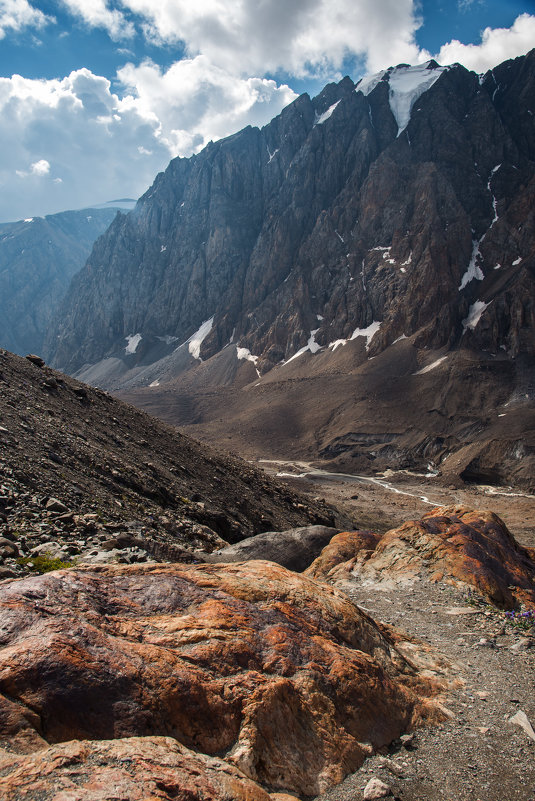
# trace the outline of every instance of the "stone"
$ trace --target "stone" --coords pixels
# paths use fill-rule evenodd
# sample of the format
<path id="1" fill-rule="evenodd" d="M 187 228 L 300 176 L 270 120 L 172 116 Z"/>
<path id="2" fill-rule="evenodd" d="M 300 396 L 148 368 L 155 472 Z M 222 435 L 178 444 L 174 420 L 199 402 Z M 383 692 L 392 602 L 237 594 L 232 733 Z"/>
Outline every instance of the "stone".
<path id="1" fill-rule="evenodd" d="M 0 554 L 5 558 L 9 557 L 14 558 L 19 556 L 19 550 L 17 546 L 14 542 L 9 539 L 5 537 L 0 537 Z"/>
<path id="2" fill-rule="evenodd" d="M 331 527 L 317 525 L 296 528 L 280 532 L 265 532 L 243 540 L 238 543 L 204 556 L 205 561 L 212 562 L 223 562 L 246 561 L 257 559 L 266 559 L 298 572 L 304 571 L 338 531 Z"/>
<path id="3" fill-rule="evenodd" d="M 0 581 L 6 579 L 15 577 L 17 575 L 16 572 L 9 568 L 2 566 L 0 566 Z"/>
<path id="4" fill-rule="evenodd" d="M 531 637 L 522 637 L 510 646 L 510 650 L 514 652 L 522 651 L 527 650 L 533 647 L 533 641 Z"/>
<path id="5" fill-rule="evenodd" d="M 378 801 L 379 799 L 386 798 L 392 795 L 392 791 L 389 785 L 388 785 L 376 777 L 372 777 L 365 786 L 363 793 L 363 797 L 364 801 Z"/>
<path id="6" fill-rule="evenodd" d="M 339 565 L 345 563 L 358 553 L 365 552 L 373 552 L 381 536 L 368 531 L 353 531 L 337 533 L 310 566 L 306 569 L 306 574 L 314 578 L 326 579 L 333 570 Z M 347 573 L 351 567 L 347 565 Z"/>
<path id="7" fill-rule="evenodd" d="M 45 366 L 45 361 L 40 357 L 34 354 L 27 354 L 26 359 L 36 366 L 42 368 Z"/>
<path id="8" fill-rule="evenodd" d="M 359 767 L 372 749 L 383 748 L 419 722 L 444 720 L 444 709 L 432 699 L 444 685 L 426 670 L 422 673 L 402 656 L 390 633 L 384 632 L 340 591 L 264 560 L 244 563 L 197 565 L 171 564 L 113 565 L 73 568 L 1 583 L 0 600 L 3 637 L 0 653 L 0 686 L 10 693 L 7 699 L 23 733 L 31 726 L 50 743 L 169 734 L 185 746 L 209 755 L 221 754 L 252 780 L 276 790 L 310 796 L 318 795 Z"/>
<path id="9" fill-rule="evenodd" d="M 409 521 L 377 538 L 372 551 L 373 539 L 361 540 L 360 536 L 343 541 L 342 552 L 345 558 L 351 553 L 351 559 L 331 570 L 330 581 L 347 579 L 349 574 L 360 580 L 378 582 L 412 582 L 424 574 L 433 582 L 447 582 L 463 588 L 469 587 L 495 605 L 507 609 L 516 608 L 521 602 L 532 607 L 535 603 L 535 564 L 527 550 L 518 544 L 501 519 L 491 511 L 473 510 L 463 506 L 450 506 L 433 508 L 419 520 Z M 336 544 L 336 537 L 317 561 L 325 559 L 328 567 L 331 563 L 331 550 Z M 483 638 L 479 645 L 495 646 L 494 640 Z M 308 572 L 320 570 L 313 565 Z"/>
<path id="10" fill-rule="evenodd" d="M 516 714 L 509 719 L 510 723 L 518 726 L 523 729 L 526 734 L 531 740 L 535 742 L 535 732 L 526 714 L 523 710 L 519 710 Z"/>
<path id="11" fill-rule="evenodd" d="M 69 512 L 68 507 L 62 502 L 56 498 L 49 498 L 45 506 L 46 510 L 52 512 L 56 512 L 60 514 L 64 514 Z"/>
<path id="12" fill-rule="evenodd" d="M 154 736 L 130 738 L 96 742 L 86 741 L 72 741 L 59 744 L 23 756 L 5 752 L 0 753 L 0 795 L 3 801 L 18 801 L 22 798 L 81 798 L 96 801 L 115 801 L 119 798 L 131 801 L 176 801 L 177 797 L 193 801 L 270 801 L 269 794 L 234 767 L 220 759 L 192 752 L 170 737 Z"/>

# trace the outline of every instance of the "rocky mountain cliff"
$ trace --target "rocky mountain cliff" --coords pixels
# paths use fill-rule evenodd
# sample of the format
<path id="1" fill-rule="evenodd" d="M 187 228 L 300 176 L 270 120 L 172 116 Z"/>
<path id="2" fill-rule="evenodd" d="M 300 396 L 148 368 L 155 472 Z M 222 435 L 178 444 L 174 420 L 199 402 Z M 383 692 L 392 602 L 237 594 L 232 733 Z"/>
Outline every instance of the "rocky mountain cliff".
<path id="1" fill-rule="evenodd" d="M 96 239 L 106 230 L 117 212 L 116 207 L 68 211 L 11 223 L 0 224 L 0 345 L 21 355 L 42 350 L 44 336 L 66 292 L 72 277 L 84 264 Z"/>
<path id="2" fill-rule="evenodd" d="M 348 78 L 326 87 L 317 98 L 300 97 L 262 130 L 248 128 L 189 159 L 174 159 L 130 214 L 118 216 L 72 284 L 56 329 L 49 334 L 48 349 L 55 363 L 91 383 L 128 394 L 128 399 L 201 436 L 254 457 L 325 459 L 338 469 L 372 471 L 396 468 L 438 469 L 452 479 L 533 486 L 535 455 L 535 304 L 535 55 L 534 51 L 479 76 L 458 65 L 399 65 L 355 84 Z"/>
<path id="3" fill-rule="evenodd" d="M 370 355 L 377 354 L 401 336 L 417 335 L 417 345 L 436 348 L 461 343 L 496 352 L 504 348 L 512 357 L 533 351 L 533 273 L 535 165 L 535 55 L 535 50 L 480 77 L 459 65 L 443 68 L 432 62 L 414 68 L 402 65 L 355 84 L 348 78 L 328 86 L 314 100 L 303 94 L 262 130 L 249 127 L 190 158 L 173 160 L 129 215 L 120 215 L 95 247 L 85 267 L 72 286 L 59 322 L 47 344 L 55 364 L 72 371 L 107 357 L 119 357 L 128 367 L 153 362 L 189 340 L 188 356 L 204 360 L 231 343 L 263 373 L 304 348 L 314 352 L 363 333 L 368 336 Z"/>

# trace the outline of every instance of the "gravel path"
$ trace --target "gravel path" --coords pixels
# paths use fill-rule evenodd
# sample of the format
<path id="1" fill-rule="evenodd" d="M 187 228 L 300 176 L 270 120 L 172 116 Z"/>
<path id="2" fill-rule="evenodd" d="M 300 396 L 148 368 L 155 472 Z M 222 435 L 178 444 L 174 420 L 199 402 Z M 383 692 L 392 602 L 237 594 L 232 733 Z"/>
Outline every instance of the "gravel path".
<path id="1" fill-rule="evenodd" d="M 449 692 L 445 704 L 454 716 L 442 725 L 417 730 L 409 747 L 402 746 L 368 759 L 361 769 L 340 785 L 317 799 L 323 801 L 359 801 L 370 778 L 377 777 L 390 786 L 393 796 L 408 801 L 532 801 L 535 797 L 535 744 L 522 728 L 509 721 L 521 709 L 535 725 L 535 641 L 508 623 L 504 623 L 504 616 L 487 606 L 471 607 L 461 592 L 451 587 L 420 581 L 413 585 L 389 590 L 347 583 L 343 589 L 376 619 L 389 623 L 416 636 L 433 647 L 453 663 L 453 675 L 462 681 L 462 685 Z"/>

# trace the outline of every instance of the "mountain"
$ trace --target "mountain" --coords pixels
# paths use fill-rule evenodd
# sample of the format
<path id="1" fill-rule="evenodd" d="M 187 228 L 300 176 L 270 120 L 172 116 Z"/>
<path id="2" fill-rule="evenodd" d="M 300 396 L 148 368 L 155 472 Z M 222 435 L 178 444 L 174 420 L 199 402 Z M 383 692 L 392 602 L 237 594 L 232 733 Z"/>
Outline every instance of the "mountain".
<path id="1" fill-rule="evenodd" d="M 36 217 L 17 222 L 0 224 L 0 345 L 19 354 L 42 350 L 45 331 L 49 326 L 74 274 L 83 266 L 95 241 L 107 228 L 113 219 L 121 202 L 117 200 L 117 205 L 106 205 L 101 208 L 91 208 L 75 211 L 68 211 L 42 217 Z"/>
<path id="2" fill-rule="evenodd" d="M 320 455 L 344 465 L 407 466 L 438 465 L 462 449 L 464 454 L 452 473 L 479 480 L 529 480 L 534 454 L 532 405 L 535 382 L 534 362 L 535 50 L 479 76 L 459 65 L 399 65 L 355 84 L 348 78 L 326 87 L 314 100 L 303 94 L 263 129 L 247 128 L 188 159 L 174 159 L 129 215 L 118 215 L 71 286 L 56 327 L 48 335 L 47 351 L 55 364 L 96 384 L 123 391 L 158 410 L 164 405 L 174 422 L 193 424 L 222 440 L 227 424 L 253 447 L 278 438 L 278 451 Z M 511 403 L 515 411 L 514 433 L 509 433 Z M 271 411 L 278 406 L 278 426 Z M 497 465 L 503 455 L 509 466 Z"/>

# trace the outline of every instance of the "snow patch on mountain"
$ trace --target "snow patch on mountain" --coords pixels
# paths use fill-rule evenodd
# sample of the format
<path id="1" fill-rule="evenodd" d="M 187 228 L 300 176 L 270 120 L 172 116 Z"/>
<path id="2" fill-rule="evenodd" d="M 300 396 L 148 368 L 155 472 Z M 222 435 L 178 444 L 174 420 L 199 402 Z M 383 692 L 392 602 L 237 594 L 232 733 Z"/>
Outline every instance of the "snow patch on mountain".
<path id="1" fill-rule="evenodd" d="M 466 318 L 462 322 L 464 332 L 468 329 L 473 330 L 478 324 L 483 313 L 489 304 L 478 300 L 469 307 L 468 314 Z"/>
<path id="2" fill-rule="evenodd" d="M 125 353 L 128 355 L 135 354 L 140 341 L 141 341 L 142 337 L 141 333 L 137 333 L 133 335 L 129 335 L 125 337 L 127 344 L 125 348 Z"/>
<path id="3" fill-rule="evenodd" d="M 262 377 L 256 365 L 259 357 L 252 354 L 249 349 L 242 347 L 237 346 L 236 351 L 238 360 L 247 360 L 253 363 L 255 367 L 258 377 Z"/>
<path id="4" fill-rule="evenodd" d="M 340 102 L 340 99 L 332 105 L 315 120 L 315 125 L 319 125 L 324 123 L 328 119 L 329 119 Z"/>
<path id="5" fill-rule="evenodd" d="M 320 344 L 315 341 L 315 336 L 320 329 L 318 328 L 310 332 L 310 336 L 308 340 L 307 345 L 303 347 L 287 360 L 283 363 L 285 364 L 289 363 L 300 356 L 304 353 L 308 351 L 313 354 L 317 352 L 323 348 Z"/>
<path id="6" fill-rule="evenodd" d="M 415 376 L 422 375 L 427 373 L 433 370 L 437 367 L 447 359 L 447 354 L 446 356 L 441 357 L 432 363 L 414 373 Z"/>
<path id="7" fill-rule="evenodd" d="M 370 94 L 380 82 L 386 74 L 387 70 L 383 70 L 379 72 L 363 78 L 359 81 L 355 89 L 358 92 L 362 92 L 366 96 Z"/>
<path id="8" fill-rule="evenodd" d="M 471 258 L 467 269 L 462 278 L 458 290 L 462 291 L 469 282 L 475 279 L 480 280 L 484 280 L 484 275 L 481 269 L 477 264 L 477 260 L 480 255 L 480 244 L 481 240 L 473 240 L 473 248 Z"/>
<path id="9" fill-rule="evenodd" d="M 203 342 L 212 329 L 214 317 L 213 315 L 210 319 L 202 323 L 202 324 L 196 333 L 192 335 L 188 341 L 188 349 L 191 355 L 196 359 L 202 360 L 200 356 L 200 349 Z"/>
<path id="10" fill-rule="evenodd" d="M 388 79 L 390 88 L 389 95 L 389 104 L 398 125 L 398 137 L 409 124 L 412 109 L 417 100 L 433 85 L 447 68 L 438 66 L 432 61 L 423 64 L 414 66 L 401 65 L 391 70 Z"/>
<path id="11" fill-rule="evenodd" d="M 349 340 L 353 340 L 360 336 L 366 337 L 366 346 L 365 344 L 366 351 L 368 351 L 372 340 L 374 336 L 379 330 L 381 326 L 381 321 L 373 321 L 367 328 L 363 329 L 358 328 L 354 330 Z"/>
<path id="12" fill-rule="evenodd" d="M 367 352 L 368 350 L 372 339 L 375 334 L 380 329 L 381 323 L 380 321 L 373 321 L 367 328 L 363 329 L 358 328 L 354 330 L 349 339 L 339 339 L 329 343 L 328 348 L 334 352 L 338 347 L 343 346 L 348 342 L 353 340 L 360 336 L 366 337 L 366 342 L 365 347 Z M 376 248 L 379 250 L 383 250 L 383 248 Z"/>

